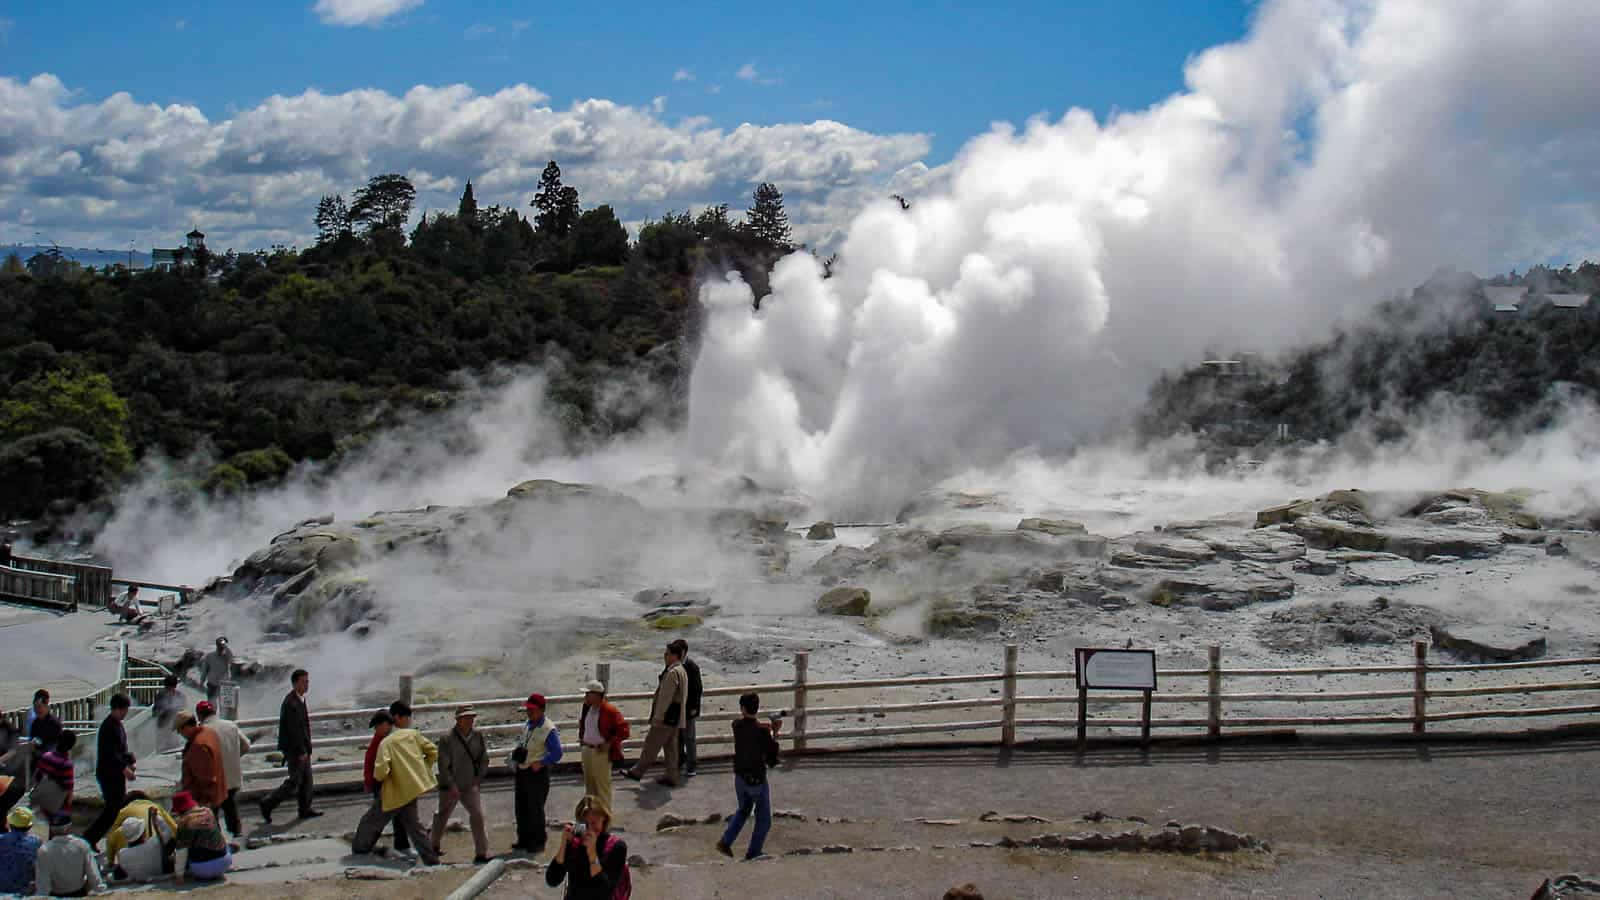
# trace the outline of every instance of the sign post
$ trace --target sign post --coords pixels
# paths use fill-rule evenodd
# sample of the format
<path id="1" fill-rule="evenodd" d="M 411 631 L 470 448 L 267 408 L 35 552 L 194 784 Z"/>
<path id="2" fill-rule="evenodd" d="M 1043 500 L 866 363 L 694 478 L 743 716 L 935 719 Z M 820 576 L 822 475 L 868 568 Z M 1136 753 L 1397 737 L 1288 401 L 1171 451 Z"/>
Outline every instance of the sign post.
<path id="1" fill-rule="evenodd" d="M 170 630 L 170 624 L 176 610 L 176 596 L 171 594 L 163 594 L 158 601 L 158 614 L 163 620 L 163 647 L 166 646 Z"/>
<path id="2" fill-rule="evenodd" d="M 1152 694 L 1157 687 L 1154 650 L 1093 648 L 1075 648 L 1075 673 L 1078 692 L 1078 742 L 1081 750 L 1087 743 L 1087 704 L 1089 690 L 1137 690 L 1143 693 L 1141 727 L 1141 741 L 1147 744 L 1150 736 Z"/>
<path id="3" fill-rule="evenodd" d="M 222 718 L 232 721 L 238 719 L 239 701 L 238 696 L 239 688 L 238 684 L 230 679 L 221 683 L 220 688 L 219 703 L 221 707 L 217 714 Z"/>

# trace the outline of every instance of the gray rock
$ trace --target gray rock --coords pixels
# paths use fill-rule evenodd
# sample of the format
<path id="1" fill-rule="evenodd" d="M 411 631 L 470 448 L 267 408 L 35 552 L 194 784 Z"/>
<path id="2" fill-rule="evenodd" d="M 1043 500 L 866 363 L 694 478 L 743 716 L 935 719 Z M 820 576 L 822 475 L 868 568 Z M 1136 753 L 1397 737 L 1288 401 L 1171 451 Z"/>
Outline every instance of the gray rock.
<path id="1" fill-rule="evenodd" d="M 1570 550 L 1561 539 L 1556 539 L 1549 542 L 1546 546 L 1546 553 L 1550 556 L 1570 556 Z"/>
<path id="2" fill-rule="evenodd" d="M 1156 606 L 1197 606 L 1203 609 L 1225 611 L 1257 603 L 1287 599 L 1293 596 L 1295 588 L 1293 580 L 1277 572 L 1260 571 L 1241 573 L 1197 573 L 1169 576 L 1157 583 L 1149 601 Z"/>
<path id="3" fill-rule="evenodd" d="M 1042 518 L 1023 518 L 1016 527 L 1018 531 L 1034 531 L 1056 536 L 1087 535 L 1087 528 L 1082 524 L 1074 521 Z"/>
<path id="4" fill-rule="evenodd" d="M 852 587 L 837 587 L 823 594 L 816 602 L 816 608 L 819 613 L 829 615 L 852 616 L 865 616 L 870 605 L 871 595 L 867 589 Z"/>
<path id="5" fill-rule="evenodd" d="M 1216 552 L 1205 542 L 1188 538 L 1163 535 L 1142 537 L 1134 542 L 1133 549 L 1136 553 L 1148 556 L 1170 558 L 1195 563 L 1209 562 L 1217 556 Z"/>
<path id="6" fill-rule="evenodd" d="M 1235 535 L 1208 536 L 1203 538 L 1208 547 L 1220 558 L 1234 560 L 1245 560 L 1270 563 L 1296 560 L 1305 556 L 1307 551 L 1305 541 L 1296 535 L 1276 530 L 1257 530 Z"/>
<path id="7" fill-rule="evenodd" d="M 1295 561 L 1292 567 L 1295 571 L 1318 576 L 1327 576 L 1337 574 L 1339 569 L 1339 564 L 1320 552 L 1308 552 L 1305 556 Z"/>
<path id="8" fill-rule="evenodd" d="M 1436 626 L 1431 629 L 1434 646 L 1466 660 L 1489 662 L 1528 660 L 1544 656 L 1548 644 L 1544 635 L 1527 628 L 1484 626 Z"/>
<path id="9" fill-rule="evenodd" d="M 1349 566 L 1342 580 L 1345 585 L 1354 586 L 1394 587 L 1419 583 L 1436 578 L 1437 573 L 1420 569 L 1417 564 L 1407 561 L 1391 561 L 1353 564 Z"/>
<path id="10" fill-rule="evenodd" d="M 823 521 L 819 521 L 811 526 L 808 530 L 806 536 L 808 540 L 818 541 L 833 540 L 836 536 L 836 530 L 833 522 Z"/>
<path id="11" fill-rule="evenodd" d="M 1417 561 L 1436 555 L 1447 555 L 1465 558 L 1482 558 L 1496 554 L 1504 548 L 1501 535 L 1498 529 L 1461 527 L 1449 528 L 1425 525 L 1393 524 L 1379 528 L 1318 516 L 1307 516 L 1294 521 L 1292 528 L 1311 546 L 1324 549 L 1341 547 L 1364 551 L 1393 553 Z"/>
<path id="12" fill-rule="evenodd" d="M 808 571 L 813 575 L 843 579 L 851 578 L 871 568 L 886 568 L 889 560 L 866 549 L 848 546 L 836 546 L 833 550 L 813 564 Z"/>
<path id="13" fill-rule="evenodd" d="M 1110 564 L 1117 567 L 1132 569 L 1184 570 L 1195 568 L 1199 565 L 1197 561 L 1173 557 L 1148 555 L 1129 550 L 1118 550 L 1111 553 Z"/>

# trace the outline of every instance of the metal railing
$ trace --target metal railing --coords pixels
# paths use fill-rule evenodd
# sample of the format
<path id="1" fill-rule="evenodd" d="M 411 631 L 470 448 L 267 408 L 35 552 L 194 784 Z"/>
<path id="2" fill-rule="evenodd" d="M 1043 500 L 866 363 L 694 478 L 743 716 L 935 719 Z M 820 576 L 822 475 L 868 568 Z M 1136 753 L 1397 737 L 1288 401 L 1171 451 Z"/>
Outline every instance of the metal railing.
<path id="1" fill-rule="evenodd" d="M 162 678 L 171 673 L 161 664 L 129 656 L 125 642 L 118 642 L 117 678 L 91 693 L 77 697 L 52 699 L 48 707 L 65 728 L 83 735 L 93 733 L 98 726 L 100 710 L 108 706 L 112 696 L 118 693 L 127 693 L 135 706 L 149 706 L 160 689 Z M 25 708 L 6 712 L 4 716 L 20 734 L 29 710 Z"/>
<path id="2" fill-rule="evenodd" d="M 1476 720 L 1551 717 L 1582 719 L 1600 714 L 1600 679 L 1503 683 L 1449 688 L 1429 676 L 1507 676 L 1580 666 L 1600 667 L 1600 657 L 1493 663 L 1429 664 L 1426 642 L 1415 642 L 1409 664 L 1306 667 L 1222 667 L 1222 648 L 1209 647 L 1206 667 L 1157 670 L 1162 689 L 1149 702 L 1175 714 L 1148 719 L 1117 714 L 1117 707 L 1147 702 L 1141 694 L 1089 694 L 1086 709 L 1101 713 L 1087 719 L 1098 735 L 1114 729 L 1151 729 L 1212 739 L 1262 729 L 1306 728 L 1359 729 L 1386 726 L 1382 733 L 1425 735 L 1431 727 Z M 786 698 L 790 723 L 781 737 L 802 754 L 821 743 L 848 742 L 864 744 L 913 736 L 975 738 L 970 732 L 992 732 L 994 744 L 1009 747 L 1025 737 L 1058 740 L 1080 734 L 1074 670 L 1018 670 L 1016 645 L 1007 645 L 999 673 L 813 681 L 808 678 L 808 653 L 795 653 L 793 680 L 779 683 L 706 688 L 697 746 L 732 744 L 731 732 L 707 733 L 703 726 L 739 718 L 731 703 L 715 710 L 716 700 L 753 692 L 765 695 L 765 706 L 777 709 L 776 694 Z M 1303 690 L 1224 689 L 1265 678 L 1308 679 L 1366 677 L 1399 678 L 1405 686 L 1374 690 L 1329 690 L 1314 684 Z M 866 702 L 817 705 L 817 694 L 868 690 L 931 689 L 946 692 L 975 685 L 995 694 L 888 702 L 877 696 Z M 317 748 L 365 746 L 365 724 L 376 708 L 314 711 L 312 722 L 342 722 L 362 733 L 315 740 Z M 467 702 L 481 713 L 522 708 L 523 697 L 412 704 L 418 717 L 447 713 Z M 645 721 L 653 691 L 608 693 L 610 702 L 634 709 L 633 722 Z M 1558 693 L 1588 694 L 1584 702 L 1539 706 L 1523 705 L 1526 697 Z M 548 710 L 576 712 L 583 695 L 548 695 Z M 316 763 L 313 772 L 359 773 L 361 760 Z M 517 734 L 523 726 L 516 722 L 479 727 L 491 739 Z M 873 716 L 881 724 L 818 727 L 819 722 Z M 1241 705 L 1292 708 L 1269 714 L 1256 710 L 1228 716 L 1227 709 Z M 241 728 L 276 728 L 277 718 L 241 719 Z M 247 769 L 245 778 L 281 777 L 282 769 Z M 403 675 L 396 695 L 410 701 L 414 679 Z M 569 718 L 555 723 L 564 735 L 576 737 L 576 723 Z M 258 735 L 252 754 L 269 752 L 274 742 Z M 609 684 L 610 664 L 597 663 L 596 678 Z M 944 716 L 958 709 L 977 713 L 958 721 Z M 1021 714 L 1068 707 L 1070 715 Z M 642 747 L 642 727 L 624 749 Z M 1196 688 L 1176 691 L 1165 689 L 1174 681 Z M 1470 708 L 1459 706 L 1463 700 L 1491 698 Z M 510 751 L 509 745 L 490 749 L 497 759 Z M 1020 692 L 1023 682 L 1041 686 L 1029 693 Z M 577 743 L 567 743 L 563 750 L 577 751 Z"/>

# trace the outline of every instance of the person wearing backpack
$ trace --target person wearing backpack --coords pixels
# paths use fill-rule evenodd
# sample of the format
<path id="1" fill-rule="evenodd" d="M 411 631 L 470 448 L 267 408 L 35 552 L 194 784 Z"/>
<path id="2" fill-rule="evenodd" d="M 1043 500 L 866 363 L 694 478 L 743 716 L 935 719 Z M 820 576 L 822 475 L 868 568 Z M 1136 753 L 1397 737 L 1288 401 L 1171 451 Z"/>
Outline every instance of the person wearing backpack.
<path id="1" fill-rule="evenodd" d="M 629 900 L 631 896 L 631 873 L 629 869 L 626 843 L 608 832 L 611 819 L 608 807 L 597 797 L 587 795 L 579 804 L 575 813 L 578 823 L 565 823 L 559 847 L 547 870 L 546 877 L 547 886 L 556 887 L 566 882 L 565 899 L 570 900 Z"/>

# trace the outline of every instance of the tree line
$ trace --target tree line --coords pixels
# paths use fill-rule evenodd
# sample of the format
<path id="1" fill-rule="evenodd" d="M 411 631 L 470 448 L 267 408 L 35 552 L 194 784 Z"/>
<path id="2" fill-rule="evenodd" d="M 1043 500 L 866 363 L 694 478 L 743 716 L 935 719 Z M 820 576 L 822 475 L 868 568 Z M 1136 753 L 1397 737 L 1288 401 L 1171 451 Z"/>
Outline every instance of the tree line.
<path id="1" fill-rule="evenodd" d="M 609 205 L 586 209 L 553 160 L 544 171 L 528 211 L 478 204 L 469 181 L 454 211 L 427 212 L 406 234 L 417 192 L 403 174 L 378 174 L 350 194 L 322 197 L 313 213 L 318 235 L 313 247 L 199 254 L 172 270 L 133 273 L 119 266 L 96 270 L 49 259 L 0 261 L 0 423 L 0 515 L 29 518 L 103 497 L 151 453 L 180 461 L 200 453 L 212 462 L 173 487 L 224 493 L 273 482 L 302 460 L 335 460 L 407 416 L 453 403 L 458 372 L 491 373 L 505 366 L 541 364 L 549 375 L 551 398 L 573 442 L 587 441 L 655 419 L 671 422 L 682 415 L 682 391 L 698 319 L 694 306 L 695 277 L 713 270 L 737 269 L 762 291 L 772 262 L 793 248 L 780 190 L 760 184 L 741 222 L 723 204 L 692 215 L 676 211 L 644 225 L 633 242 Z M 604 386 L 621 371 L 665 386 L 672 402 L 619 409 L 603 401 Z"/>

